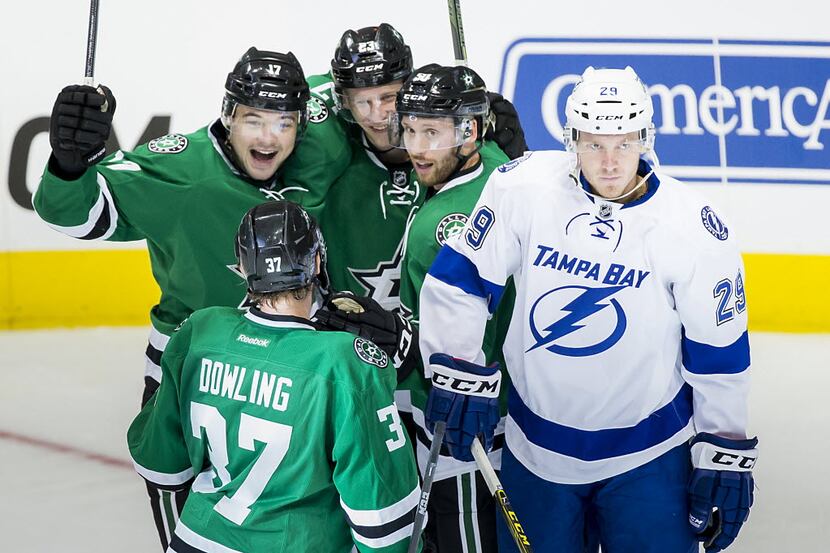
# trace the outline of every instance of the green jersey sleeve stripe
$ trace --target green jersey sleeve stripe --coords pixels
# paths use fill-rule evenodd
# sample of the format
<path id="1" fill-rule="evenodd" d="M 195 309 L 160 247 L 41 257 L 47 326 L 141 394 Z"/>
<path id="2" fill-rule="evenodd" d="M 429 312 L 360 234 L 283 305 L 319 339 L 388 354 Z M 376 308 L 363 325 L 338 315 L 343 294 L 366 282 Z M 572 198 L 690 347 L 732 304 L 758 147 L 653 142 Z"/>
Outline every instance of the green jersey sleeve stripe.
<path id="1" fill-rule="evenodd" d="M 365 510 L 351 509 L 345 504 L 341 498 L 340 502 L 342 507 L 353 526 L 367 527 L 372 526 L 381 526 L 396 520 L 406 514 L 417 506 L 420 495 L 420 487 L 416 485 L 414 489 L 405 498 L 386 508 L 374 510 Z"/>
<path id="2" fill-rule="evenodd" d="M 90 209 L 87 221 L 81 225 L 71 226 L 62 226 L 46 222 L 49 227 L 61 233 L 75 238 L 89 240 L 104 240 L 110 237 L 116 230 L 118 219 L 118 214 L 106 180 L 101 174 L 97 172 L 97 181 L 100 191 L 96 202 Z"/>
<path id="3" fill-rule="evenodd" d="M 173 474 L 155 471 L 147 468 L 141 465 L 133 459 L 133 464 L 136 472 L 146 480 L 161 486 L 174 486 L 184 484 L 194 476 L 192 466 L 178 473 Z"/>

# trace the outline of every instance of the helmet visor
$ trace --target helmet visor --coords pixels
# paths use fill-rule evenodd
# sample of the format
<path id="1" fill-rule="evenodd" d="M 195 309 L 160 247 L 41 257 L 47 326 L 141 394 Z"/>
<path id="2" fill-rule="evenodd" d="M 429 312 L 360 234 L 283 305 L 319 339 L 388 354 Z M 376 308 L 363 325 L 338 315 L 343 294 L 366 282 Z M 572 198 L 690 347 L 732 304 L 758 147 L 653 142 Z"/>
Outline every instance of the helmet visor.
<path id="1" fill-rule="evenodd" d="M 395 111 L 396 94 L 401 85 L 400 81 L 390 84 L 367 88 L 352 88 L 335 91 L 335 100 L 340 110 L 340 115 L 349 122 L 361 124 L 383 124 L 388 120 L 389 114 Z"/>
<path id="2" fill-rule="evenodd" d="M 617 156 L 627 157 L 625 156 L 637 157 L 645 153 L 648 149 L 646 139 L 632 139 L 617 135 L 595 135 L 588 133 L 579 133 L 578 139 L 574 142 L 573 147 L 575 153 L 585 156 L 603 156 L 610 153 Z"/>
<path id="3" fill-rule="evenodd" d="M 245 113 L 237 113 L 224 122 L 230 133 L 246 138 L 253 138 L 271 135 L 287 135 L 296 133 L 299 125 L 300 117 L 300 111 L 275 111 L 255 109 L 256 110 L 245 110 Z"/>
<path id="4" fill-rule="evenodd" d="M 433 114 L 412 112 L 392 113 L 389 124 L 390 134 L 390 141 L 395 147 L 412 152 L 420 152 L 455 148 L 465 143 L 474 141 L 473 124 L 473 119 L 466 117 L 457 117 L 437 116 Z"/>

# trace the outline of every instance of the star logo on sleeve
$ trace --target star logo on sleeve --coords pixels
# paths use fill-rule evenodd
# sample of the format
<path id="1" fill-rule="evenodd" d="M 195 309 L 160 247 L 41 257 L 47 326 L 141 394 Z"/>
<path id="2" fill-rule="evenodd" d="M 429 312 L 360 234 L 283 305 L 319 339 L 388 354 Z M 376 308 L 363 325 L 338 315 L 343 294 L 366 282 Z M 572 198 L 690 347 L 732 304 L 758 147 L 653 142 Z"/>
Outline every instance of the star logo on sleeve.
<path id="1" fill-rule="evenodd" d="M 401 240 L 392 259 L 388 261 L 380 261 L 374 269 L 361 269 L 349 268 L 350 273 L 361 285 L 365 290 L 365 295 L 375 300 L 384 308 L 390 310 L 398 309 L 400 302 L 400 289 L 402 250 L 403 241 Z"/>

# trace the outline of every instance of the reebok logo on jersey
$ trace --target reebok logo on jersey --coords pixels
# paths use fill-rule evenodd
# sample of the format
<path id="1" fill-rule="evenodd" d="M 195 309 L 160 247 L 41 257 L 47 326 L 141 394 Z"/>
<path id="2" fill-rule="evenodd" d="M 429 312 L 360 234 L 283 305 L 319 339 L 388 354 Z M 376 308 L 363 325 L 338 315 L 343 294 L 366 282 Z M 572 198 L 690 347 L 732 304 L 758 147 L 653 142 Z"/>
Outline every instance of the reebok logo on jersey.
<path id="1" fill-rule="evenodd" d="M 250 337 L 244 334 L 240 334 L 237 338 L 237 341 L 252 345 L 263 347 L 268 347 L 270 343 L 270 340 L 260 338 Z"/>

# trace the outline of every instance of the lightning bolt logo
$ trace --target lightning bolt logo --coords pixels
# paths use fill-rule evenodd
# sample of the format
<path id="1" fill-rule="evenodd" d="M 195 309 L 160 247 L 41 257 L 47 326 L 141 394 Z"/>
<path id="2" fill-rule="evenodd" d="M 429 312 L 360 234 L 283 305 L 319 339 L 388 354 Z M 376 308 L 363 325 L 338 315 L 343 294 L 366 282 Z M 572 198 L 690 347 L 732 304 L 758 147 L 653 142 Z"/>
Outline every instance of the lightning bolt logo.
<path id="1" fill-rule="evenodd" d="M 594 355 L 610 348 L 621 338 L 625 331 L 627 324 L 624 311 L 617 300 L 612 298 L 606 303 L 601 303 L 627 286 L 613 286 L 602 288 L 594 288 L 572 285 L 554 289 L 541 296 L 534 304 L 530 312 L 530 328 L 536 343 L 525 352 L 528 353 L 540 347 L 544 347 L 551 352 L 574 357 Z M 577 324 L 610 306 L 613 306 L 617 321 L 614 329 L 609 336 L 598 343 L 581 347 L 571 347 L 555 344 L 555 341 L 588 325 L 586 324 Z M 584 291 L 560 309 L 569 313 L 548 325 L 541 332 L 536 328 L 537 310 L 543 301 L 564 290 L 580 289 Z"/>

